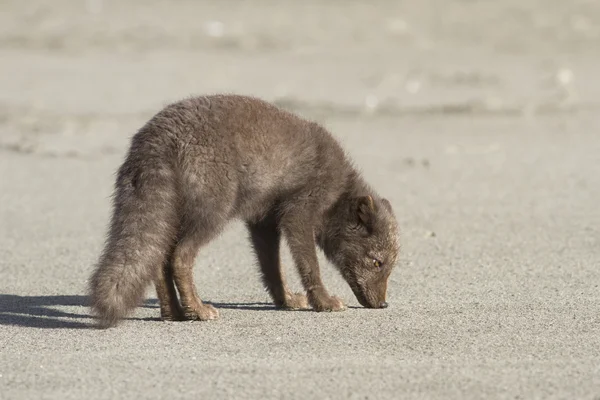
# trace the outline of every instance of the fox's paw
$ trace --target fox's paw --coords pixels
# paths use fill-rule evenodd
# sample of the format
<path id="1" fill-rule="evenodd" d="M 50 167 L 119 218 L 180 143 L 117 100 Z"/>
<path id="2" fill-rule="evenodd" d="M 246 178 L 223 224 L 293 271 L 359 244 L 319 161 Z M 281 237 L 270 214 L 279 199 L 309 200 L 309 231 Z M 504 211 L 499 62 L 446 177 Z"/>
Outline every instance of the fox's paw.
<path id="1" fill-rule="evenodd" d="M 161 307 L 160 319 L 164 321 L 182 321 L 186 320 L 184 311 L 178 303 L 177 306 Z"/>
<path id="2" fill-rule="evenodd" d="M 320 298 L 316 298 L 311 302 L 314 310 L 318 312 L 329 311 L 342 311 L 346 309 L 346 307 L 342 300 L 336 296 L 329 296 L 331 297 Z"/>
<path id="3" fill-rule="evenodd" d="M 163 321 L 182 321 L 186 320 L 185 314 L 182 312 L 181 314 L 177 313 L 173 313 L 170 311 L 161 311 L 161 314 L 160 319 Z"/>
<path id="4" fill-rule="evenodd" d="M 286 293 L 285 300 L 282 305 L 278 305 L 279 308 L 291 310 L 310 309 L 307 298 L 304 294 L 300 293 Z"/>
<path id="5" fill-rule="evenodd" d="M 202 304 L 196 307 L 184 307 L 184 315 L 186 320 L 197 320 L 204 321 L 217 319 L 219 316 L 218 310 L 211 305 L 207 304 Z"/>

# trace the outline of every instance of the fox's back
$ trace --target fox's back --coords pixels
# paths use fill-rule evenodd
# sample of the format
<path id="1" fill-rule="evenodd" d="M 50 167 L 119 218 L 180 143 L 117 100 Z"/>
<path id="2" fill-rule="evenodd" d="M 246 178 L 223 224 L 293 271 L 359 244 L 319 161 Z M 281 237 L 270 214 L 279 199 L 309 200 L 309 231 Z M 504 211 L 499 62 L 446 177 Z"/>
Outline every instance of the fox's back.
<path id="1" fill-rule="evenodd" d="M 231 201 L 234 195 L 234 209 L 243 214 L 252 214 L 262 205 L 268 204 L 280 197 L 318 183 L 319 179 L 335 179 L 335 176 L 328 176 L 328 171 L 334 175 L 344 172 L 334 170 L 344 167 L 346 163 L 343 152 L 335 140 L 321 127 L 260 99 L 236 95 L 215 95 L 191 98 L 172 104 L 157 114 L 153 120 L 152 135 L 169 135 L 174 150 L 169 156 L 176 159 L 177 168 L 183 176 L 186 185 L 198 186 L 202 190 L 223 196 L 228 195 L 221 201 Z M 215 188 L 220 189 L 224 186 L 230 189 L 213 192 Z"/>

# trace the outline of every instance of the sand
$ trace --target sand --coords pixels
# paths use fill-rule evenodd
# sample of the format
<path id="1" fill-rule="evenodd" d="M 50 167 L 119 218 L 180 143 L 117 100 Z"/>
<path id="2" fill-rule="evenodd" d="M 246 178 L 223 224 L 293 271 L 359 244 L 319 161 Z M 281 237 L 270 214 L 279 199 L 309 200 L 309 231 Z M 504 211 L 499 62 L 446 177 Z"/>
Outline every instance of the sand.
<path id="1" fill-rule="evenodd" d="M 291 399 L 600 398 L 600 148 L 597 67 L 600 57 L 600 6 L 593 1 L 525 1 L 323 2 L 259 1 L 255 2 L 155 1 L 12 1 L 0 5 L 0 399 L 204 398 Z M 371 183 L 391 201 L 401 224 L 402 257 L 391 278 L 387 310 L 362 309 L 345 283 L 321 255 L 323 277 L 330 291 L 344 298 L 351 307 L 343 313 L 286 312 L 274 310 L 260 280 L 242 224 L 232 223 L 222 236 L 201 251 L 196 264 L 196 281 L 202 297 L 220 309 L 221 319 L 211 322 L 161 323 L 154 291 L 150 287 L 146 304 L 114 330 L 93 330 L 85 295 L 88 277 L 101 249 L 109 217 L 112 183 L 132 133 L 163 105 L 188 95 L 229 92 L 257 95 L 326 125 L 342 142 Z M 283 253 L 287 274 L 296 290 L 300 287 L 287 250 Z"/>

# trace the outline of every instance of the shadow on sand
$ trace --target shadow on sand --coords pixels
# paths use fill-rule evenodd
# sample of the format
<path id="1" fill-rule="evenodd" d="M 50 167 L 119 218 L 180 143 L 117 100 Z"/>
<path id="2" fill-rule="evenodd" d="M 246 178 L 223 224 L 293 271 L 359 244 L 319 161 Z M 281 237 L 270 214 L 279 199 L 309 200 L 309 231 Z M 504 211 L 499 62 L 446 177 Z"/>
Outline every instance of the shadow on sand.
<path id="1" fill-rule="evenodd" d="M 202 302 L 212 305 L 218 309 L 246 310 L 253 311 L 276 311 L 278 310 L 273 303 L 263 302 L 258 302 L 238 303 L 234 302 L 230 303 L 209 301 L 207 300 Z M 159 308 L 158 299 L 148 299 L 145 303 L 145 307 L 153 308 L 154 307 Z"/>
<path id="2" fill-rule="evenodd" d="M 53 329 L 95 329 L 94 319 L 89 313 L 89 302 L 87 296 L 77 295 L 31 296 L 23 296 L 8 294 L 0 294 L 0 325 Z M 217 308 L 258 311 L 273 311 L 278 310 L 272 303 L 229 303 L 207 302 Z M 142 320 L 155 321 L 160 319 L 158 315 L 158 299 L 147 299 L 141 307 L 157 309 L 157 316 L 153 318 L 126 318 L 130 320 Z M 59 307 L 83 307 L 83 313 L 70 312 L 57 309 Z"/>
<path id="3" fill-rule="evenodd" d="M 0 294 L 0 325 L 8 325 L 34 328 L 67 329 L 80 329 L 93 328 L 91 315 L 74 313 L 59 310 L 54 307 L 67 306 L 72 306 L 87 307 L 87 297 L 74 295 L 72 296 L 23 296 L 8 294 Z M 82 319 L 90 321 L 87 323 L 76 321 Z"/>
<path id="4" fill-rule="evenodd" d="M 8 325 L 35 328 L 64 329 L 95 329 L 94 320 L 89 311 L 89 302 L 87 296 L 77 295 L 33 296 L 23 296 L 8 294 L 0 294 L 0 325 Z M 70 312 L 56 309 L 60 307 L 83 307 L 82 313 Z M 148 300 L 141 307 L 158 308 L 157 301 Z M 132 320 L 153 320 L 157 318 L 126 318 Z"/>

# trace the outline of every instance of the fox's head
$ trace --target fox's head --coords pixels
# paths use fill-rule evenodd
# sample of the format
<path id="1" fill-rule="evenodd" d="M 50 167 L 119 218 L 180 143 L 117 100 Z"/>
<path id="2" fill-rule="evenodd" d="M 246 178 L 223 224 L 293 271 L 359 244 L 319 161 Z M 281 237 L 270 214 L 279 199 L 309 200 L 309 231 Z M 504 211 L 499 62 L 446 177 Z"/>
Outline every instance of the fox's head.
<path id="1" fill-rule="evenodd" d="M 386 296 L 388 281 L 390 275 L 396 263 L 399 252 L 398 233 L 398 225 L 391 206 L 388 200 L 373 196 L 367 195 L 358 197 L 351 197 L 338 202 L 327 216 L 319 242 L 327 258 L 335 265 L 352 289 L 357 299 L 364 307 L 373 308 L 387 308 Z"/>

